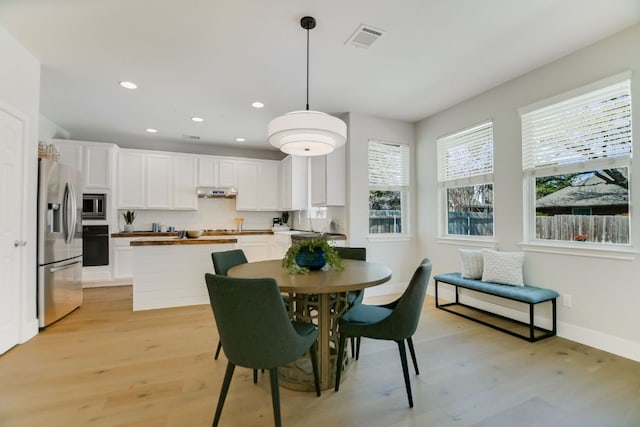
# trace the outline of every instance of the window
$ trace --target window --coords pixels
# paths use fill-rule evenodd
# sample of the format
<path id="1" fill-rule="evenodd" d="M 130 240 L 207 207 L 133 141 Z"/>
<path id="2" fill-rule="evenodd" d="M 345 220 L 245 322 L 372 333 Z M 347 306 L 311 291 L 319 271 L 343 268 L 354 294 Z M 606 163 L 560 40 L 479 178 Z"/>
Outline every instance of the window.
<path id="1" fill-rule="evenodd" d="M 407 223 L 409 180 L 409 145 L 370 140 L 368 146 L 369 194 L 369 234 L 407 234 Z"/>
<path id="2" fill-rule="evenodd" d="M 441 205 L 444 210 L 443 219 L 442 234 L 447 235 L 482 236 L 493 236 L 493 128 L 493 122 L 486 122 L 467 129 L 437 139 L 438 180 L 441 191 Z"/>
<path id="3" fill-rule="evenodd" d="M 631 127 L 631 102 L 630 82 L 627 73 L 579 90 L 561 100 L 552 100 L 521 110 L 523 167 L 525 187 L 529 193 L 527 211 L 531 219 L 527 231 L 529 240 L 579 241 L 583 242 L 619 244 L 629 243 L 629 170 L 632 146 Z"/>

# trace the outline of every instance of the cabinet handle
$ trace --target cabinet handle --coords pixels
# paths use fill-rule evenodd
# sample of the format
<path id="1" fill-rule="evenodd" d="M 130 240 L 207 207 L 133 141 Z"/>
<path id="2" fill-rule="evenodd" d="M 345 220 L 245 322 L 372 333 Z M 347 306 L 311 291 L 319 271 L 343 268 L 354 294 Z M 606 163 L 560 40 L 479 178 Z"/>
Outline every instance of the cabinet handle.
<path id="1" fill-rule="evenodd" d="M 14 247 L 17 247 L 22 246 L 22 247 L 26 246 L 27 242 L 25 241 L 17 240 L 15 241 L 14 242 Z"/>

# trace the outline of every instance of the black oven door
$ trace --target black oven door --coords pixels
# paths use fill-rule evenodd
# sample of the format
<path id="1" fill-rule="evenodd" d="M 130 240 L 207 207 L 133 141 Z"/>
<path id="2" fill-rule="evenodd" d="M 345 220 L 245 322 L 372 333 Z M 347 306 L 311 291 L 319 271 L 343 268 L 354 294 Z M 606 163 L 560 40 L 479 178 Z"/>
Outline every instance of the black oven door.
<path id="1" fill-rule="evenodd" d="M 109 265 L 109 238 L 108 225 L 84 225 L 82 238 L 83 240 L 83 266 L 100 266 Z"/>

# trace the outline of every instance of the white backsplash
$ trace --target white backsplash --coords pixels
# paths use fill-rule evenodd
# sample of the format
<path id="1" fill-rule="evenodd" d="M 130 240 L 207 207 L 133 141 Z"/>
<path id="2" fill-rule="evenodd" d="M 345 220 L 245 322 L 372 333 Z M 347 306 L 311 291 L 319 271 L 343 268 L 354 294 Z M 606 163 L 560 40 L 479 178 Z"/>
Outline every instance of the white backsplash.
<path id="1" fill-rule="evenodd" d="M 235 199 L 219 198 L 206 199 L 201 197 L 198 201 L 198 210 L 194 211 L 141 210 L 135 210 L 136 216 L 133 228 L 137 231 L 150 231 L 154 222 L 166 226 L 174 226 L 176 230 L 191 229 L 236 229 L 235 217 L 244 217 L 243 230 L 261 230 L 272 229 L 272 219 L 281 215 L 281 211 L 269 212 L 251 212 L 245 211 L 239 212 L 235 210 Z M 124 228 L 124 222 L 122 216 L 122 211 L 118 211 L 118 227 L 121 232 Z"/>
<path id="2" fill-rule="evenodd" d="M 245 211 L 239 212 L 235 210 L 235 199 L 219 198 L 206 199 L 201 197 L 198 201 L 198 207 L 197 211 L 135 210 L 136 216 L 134 224 L 134 231 L 150 231 L 154 222 L 166 227 L 173 226 L 178 230 L 191 229 L 236 229 L 234 217 L 244 217 L 243 230 L 264 230 L 271 229 L 273 222 L 273 218 L 280 217 L 281 211 L 255 212 Z M 344 233 L 346 224 L 345 207 L 319 207 L 306 210 L 290 212 L 289 225 L 294 229 L 323 232 Z M 124 222 L 122 216 L 122 209 L 118 213 L 118 231 L 124 231 Z"/>

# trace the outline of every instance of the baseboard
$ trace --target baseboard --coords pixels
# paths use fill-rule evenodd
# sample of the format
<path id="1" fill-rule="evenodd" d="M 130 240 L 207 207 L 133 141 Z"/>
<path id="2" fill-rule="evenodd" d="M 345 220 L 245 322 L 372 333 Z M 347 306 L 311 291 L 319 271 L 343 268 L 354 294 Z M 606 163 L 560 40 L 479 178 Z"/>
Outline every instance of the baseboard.
<path id="1" fill-rule="evenodd" d="M 21 324 L 20 337 L 20 344 L 24 343 L 28 341 L 37 335 L 39 331 L 39 326 L 38 319 L 36 318 Z"/>
<path id="2" fill-rule="evenodd" d="M 640 362 L 640 343 L 589 329 L 584 328 L 564 322 L 558 322 L 558 336 L 605 351 L 623 357 Z"/>
<path id="3" fill-rule="evenodd" d="M 569 323 L 557 321 L 557 336 L 623 357 L 636 361 L 640 361 L 640 343 L 578 326 Z M 494 304 L 465 295 L 464 298 L 469 304 L 485 310 L 524 322 L 528 322 L 528 311 L 525 312 L 516 310 L 496 304 Z M 455 295 L 453 289 L 446 289 L 443 287 L 439 287 L 439 299 L 450 301 L 455 301 Z M 535 324 L 546 328 L 551 328 L 552 321 L 548 318 L 540 316 L 535 316 Z M 428 294 L 435 295 L 434 288 L 430 287 Z"/>
<path id="4" fill-rule="evenodd" d="M 132 278 L 126 279 L 115 279 L 103 281 L 99 281 L 83 282 L 82 287 L 85 288 L 109 287 L 116 286 L 124 286 L 132 284 Z"/>

